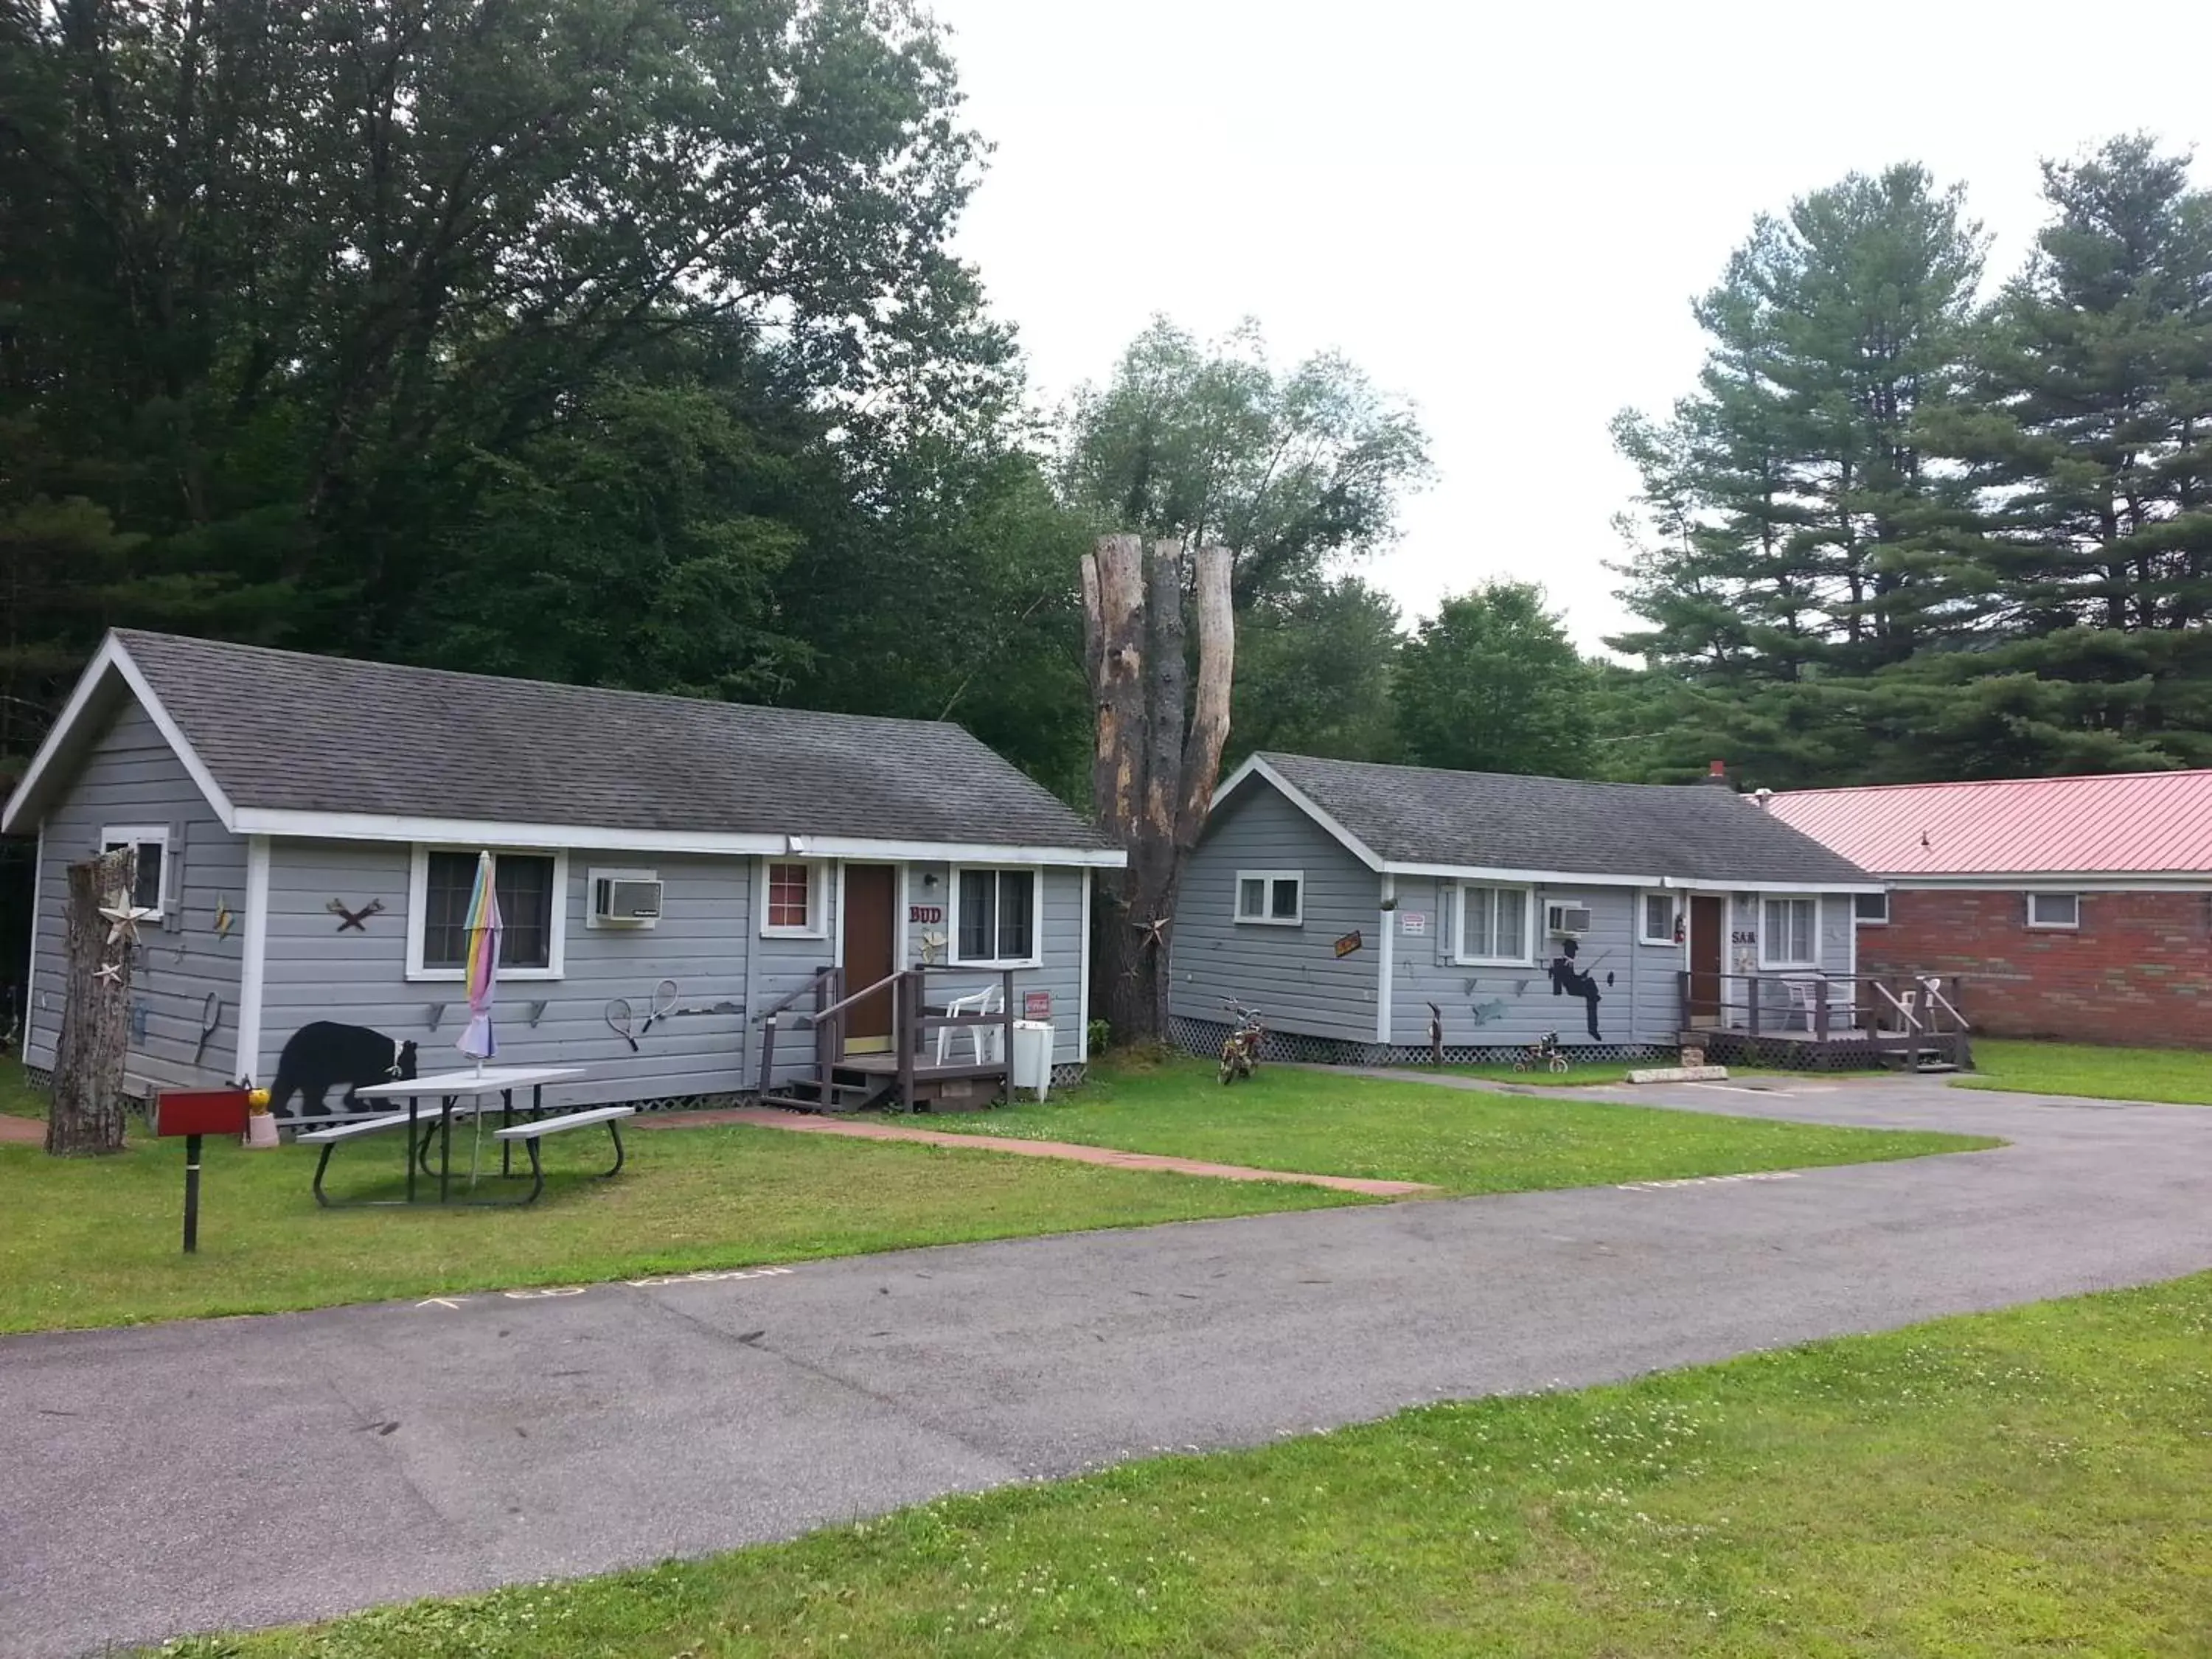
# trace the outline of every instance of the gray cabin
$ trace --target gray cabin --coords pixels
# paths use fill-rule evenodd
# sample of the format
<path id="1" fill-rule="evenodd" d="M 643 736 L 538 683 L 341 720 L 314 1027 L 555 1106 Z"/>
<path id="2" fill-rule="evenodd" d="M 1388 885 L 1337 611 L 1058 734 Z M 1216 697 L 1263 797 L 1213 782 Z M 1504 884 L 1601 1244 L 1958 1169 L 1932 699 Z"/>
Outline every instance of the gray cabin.
<path id="1" fill-rule="evenodd" d="M 466 1064 L 453 1046 L 466 1023 L 463 921 L 481 851 L 492 852 L 503 924 L 495 1019 L 500 1064 L 577 1064 L 588 1079 L 548 1091 L 548 1103 L 669 1105 L 768 1095 L 850 1109 L 895 1089 L 951 1101 L 1005 1081 L 1020 1019 L 1051 1024 L 1051 1067 L 1064 1079 L 1086 1062 L 1091 871 L 1126 861 L 1080 817 L 957 726 L 749 706 L 337 659 L 139 631 L 107 636 L 6 807 L 0 830 L 39 837 L 24 1055 L 33 1073 L 52 1067 L 63 1018 L 65 867 L 108 848 L 136 848 L 139 944 L 132 950 L 128 1077 L 134 1093 L 253 1079 L 274 1089 L 279 1116 L 343 1115 L 353 1087 Z"/>
<path id="2" fill-rule="evenodd" d="M 1181 884 L 1172 936 L 1170 1015 L 1183 1044 L 1204 1051 L 1218 1045 L 1233 1002 L 1261 1011 L 1275 1053 L 1293 1058 L 1369 1064 L 1427 1057 L 1435 1019 L 1449 1060 L 1499 1060 L 1556 1030 L 1562 1048 L 1591 1059 L 1645 1056 L 1676 1047 L 1686 1029 L 1734 1024 L 1749 985 L 1765 987 L 1770 1030 L 1784 1028 L 1792 1006 L 1812 1006 L 1813 985 L 1855 974 L 1856 896 L 1881 890 L 1875 878 L 1726 787 L 1632 785 L 1431 769 L 1263 753 L 1247 759 L 1217 790 L 1207 828 Z"/>

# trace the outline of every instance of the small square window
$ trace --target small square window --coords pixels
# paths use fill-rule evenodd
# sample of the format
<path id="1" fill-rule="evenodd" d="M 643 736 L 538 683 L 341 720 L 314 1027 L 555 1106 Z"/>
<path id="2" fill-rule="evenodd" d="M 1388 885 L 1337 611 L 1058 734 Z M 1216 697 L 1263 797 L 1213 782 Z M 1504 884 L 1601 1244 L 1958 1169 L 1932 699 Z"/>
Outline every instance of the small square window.
<path id="1" fill-rule="evenodd" d="M 503 853 L 494 855 L 494 885 L 501 926 L 499 963 L 500 969 L 544 969 L 550 966 L 555 860 L 551 856 Z M 467 914 L 477 877 L 478 854 L 472 852 L 433 850 L 427 854 L 421 966 L 426 969 L 456 969 L 465 968 L 467 957 Z"/>
<path id="2" fill-rule="evenodd" d="M 2061 930 L 2078 929 L 2080 923 L 2080 902 L 2078 894 L 2033 892 L 2027 896 L 2028 911 L 2027 924 L 2031 928 Z"/>
<path id="3" fill-rule="evenodd" d="M 103 853 L 134 848 L 136 858 L 133 887 L 130 897 L 131 907 L 149 913 L 148 920 L 160 920 L 164 913 L 167 871 L 168 830 L 164 826 L 111 827 L 102 830 L 100 847 Z M 106 896 L 102 896 L 100 902 L 106 903 Z"/>
<path id="4" fill-rule="evenodd" d="M 1854 906 L 1855 920 L 1859 926 L 1886 925 L 1889 921 L 1889 894 L 1885 891 L 1879 893 L 1862 893 L 1855 896 Z"/>
<path id="5" fill-rule="evenodd" d="M 1771 898 L 1765 901 L 1763 925 L 1759 931 L 1759 959 L 1762 969 L 1817 967 L 1818 900 L 1808 897 L 1798 898 Z"/>
<path id="6" fill-rule="evenodd" d="M 1247 871 L 1237 872 L 1236 919 L 1237 922 L 1292 927 L 1303 925 L 1303 872 L 1286 871 Z"/>
<path id="7" fill-rule="evenodd" d="M 766 897 L 763 932 L 768 936 L 817 937 L 822 933 L 819 872 L 822 866 L 811 862 L 775 861 L 767 865 L 765 881 Z"/>
<path id="8" fill-rule="evenodd" d="M 1036 921 L 1036 872 L 1030 869 L 969 868 L 958 871 L 955 889 L 954 963 L 964 965 L 1023 965 L 1038 961 Z"/>
<path id="9" fill-rule="evenodd" d="M 1460 890 L 1460 947 L 1458 959 L 1461 963 L 1519 965 L 1532 963 L 1533 956 L 1529 931 L 1533 908 L 1528 888 L 1462 885 Z"/>
<path id="10" fill-rule="evenodd" d="M 1644 893 L 1640 908 L 1639 942 L 1648 945 L 1672 945 L 1678 942 L 1676 932 L 1677 913 L 1674 896 L 1669 892 Z"/>

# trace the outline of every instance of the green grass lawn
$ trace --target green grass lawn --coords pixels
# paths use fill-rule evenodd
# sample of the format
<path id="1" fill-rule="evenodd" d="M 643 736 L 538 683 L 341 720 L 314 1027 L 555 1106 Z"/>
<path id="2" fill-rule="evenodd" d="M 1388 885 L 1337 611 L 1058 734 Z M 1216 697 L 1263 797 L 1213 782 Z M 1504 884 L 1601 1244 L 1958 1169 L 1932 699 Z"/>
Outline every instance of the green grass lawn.
<path id="1" fill-rule="evenodd" d="M 549 1190 L 527 1210 L 320 1210 L 311 1199 L 312 1149 L 247 1152 L 225 1139 L 208 1143 L 199 1255 L 180 1254 L 182 1145 L 140 1139 L 112 1158 L 56 1160 L 34 1146 L 0 1146 L 0 1332 L 277 1310 L 470 1290 L 580 1282 L 1011 1237 L 1306 1208 L 1369 1200 L 1305 1186 L 1216 1180 L 733 1126 L 633 1131 L 625 1172 L 606 1183 L 583 1173 L 605 1164 L 605 1142 L 584 1134 L 548 1143 Z M 1994 1144 L 1951 1136 L 1829 1128 L 1462 1091 L 1270 1069 L 1232 1091 L 1219 1090 L 1205 1066 L 1182 1063 L 1102 1077 L 1066 1103 L 922 1121 L 927 1127 L 1061 1138 L 1282 1169 L 1427 1181 L 1456 1192 L 1501 1191 L 1896 1158 Z M 338 1148 L 329 1184 L 338 1196 L 390 1195 L 398 1188 L 399 1140 L 388 1134 Z M 0 1075 L 0 1097 L 29 1095 L 12 1066 Z"/>
<path id="2" fill-rule="evenodd" d="M 1992 1146 L 1996 1141 L 1925 1132 L 1876 1131 L 1691 1113 L 1623 1103 L 1494 1093 L 1266 1066 L 1251 1079 L 1221 1087 L 1206 1063 L 1177 1059 L 1099 1068 L 1085 1088 L 1042 1103 L 924 1119 L 931 1128 L 1073 1142 L 1273 1169 L 1429 1182 L 1453 1194 L 1498 1193 L 1889 1159 Z"/>
<path id="3" fill-rule="evenodd" d="M 1977 1038 L 1972 1044 L 1975 1074 L 1954 1079 L 1956 1087 L 2192 1104 L 2212 1104 L 2212 1052 L 2106 1047 L 2067 1043 Z"/>
<path id="4" fill-rule="evenodd" d="M 1294 1209 L 1365 1200 L 1311 1188 L 1189 1178 L 911 1146 L 889 1146 L 738 1126 L 632 1132 L 628 1167 L 611 1182 L 577 1173 L 606 1165 L 605 1138 L 580 1134 L 546 1143 L 552 1176 L 539 1203 L 521 1210 L 319 1210 L 311 1197 L 312 1148 L 247 1152 L 225 1139 L 207 1142 L 199 1254 L 180 1254 L 183 1143 L 136 1139 L 125 1154 L 97 1159 L 52 1159 L 36 1146 L 0 1145 L 0 1332 L 285 1310 L 465 1290 L 576 1282 L 836 1255 L 919 1245 Z M 338 1148 L 329 1183 L 337 1196 L 397 1190 L 400 1141 L 389 1134 Z M 0 1091 L 23 1094 L 18 1070 L 8 1067 Z"/>
<path id="5" fill-rule="evenodd" d="M 2212 1275 L 2148 1290 L 2102 1295 L 1771 1353 L 1589 1391 L 1444 1406 L 1252 1451 L 1152 1461 L 1066 1483 L 952 1498 L 779 1545 L 635 1572 L 375 1611 L 323 1626 L 173 1644 L 188 1659 L 715 1659 L 797 1655 L 1716 1656 L 1719 1659 L 2087 1654 L 2203 1656 L 2211 1628 Z"/>

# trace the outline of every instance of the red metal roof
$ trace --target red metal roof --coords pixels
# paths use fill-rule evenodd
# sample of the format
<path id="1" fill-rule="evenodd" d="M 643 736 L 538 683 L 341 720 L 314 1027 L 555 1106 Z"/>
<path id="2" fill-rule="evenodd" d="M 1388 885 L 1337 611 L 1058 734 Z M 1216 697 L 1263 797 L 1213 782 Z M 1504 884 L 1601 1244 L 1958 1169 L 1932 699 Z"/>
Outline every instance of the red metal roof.
<path id="1" fill-rule="evenodd" d="M 1789 823 L 1871 872 L 1885 876 L 2022 873 L 2212 872 L 2212 769 L 2194 770 L 1800 791 L 1772 795 L 1768 809 Z"/>

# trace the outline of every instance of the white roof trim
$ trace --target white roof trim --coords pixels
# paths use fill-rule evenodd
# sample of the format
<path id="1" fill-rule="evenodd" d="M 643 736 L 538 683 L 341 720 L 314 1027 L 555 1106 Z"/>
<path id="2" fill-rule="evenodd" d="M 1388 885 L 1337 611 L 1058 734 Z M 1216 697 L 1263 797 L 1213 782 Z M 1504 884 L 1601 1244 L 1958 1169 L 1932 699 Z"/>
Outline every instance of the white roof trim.
<path id="1" fill-rule="evenodd" d="M 237 830 L 235 808 L 162 705 L 117 636 L 111 631 L 82 675 L 69 699 L 0 815 L 0 832 L 16 833 L 22 812 L 76 726 L 87 717 L 96 690 L 111 671 L 118 675 L 141 704 L 227 829 Z"/>
<path id="2" fill-rule="evenodd" d="M 1285 779 L 1257 753 L 1248 757 L 1215 791 L 1208 812 L 1218 808 L 1233 791 L 1255 773 L 1263 777 L 1294 805 L 1371 869 L 1380 872 L 1387 867 L 1383 860 L 1355 835 Z"/>
<path id="3" fill-rule="evenodd" d="M 394 815 L 313 811 L 247 807 L 238 810 L 235 829 L 241 833 L 313 839 L 441 842 L 468 845 L 883 861 L 933 861 L 1118 868 L 1127 866 L 1127 854 L 1120 849 L 1042 847 L 799 835 L 804 848 L 795 849 L 786 835 L 554 824 Z"/>

